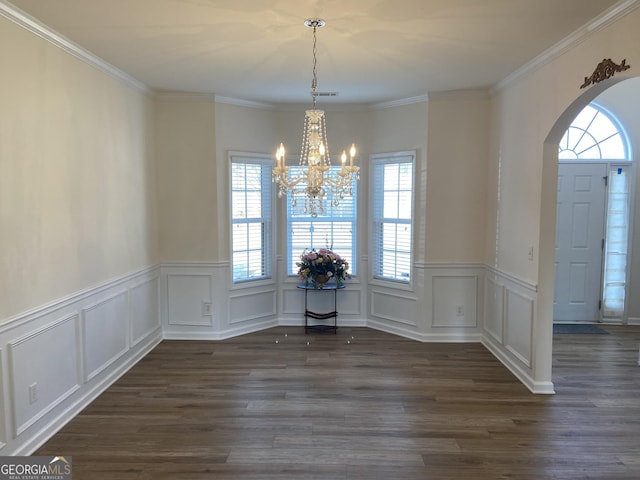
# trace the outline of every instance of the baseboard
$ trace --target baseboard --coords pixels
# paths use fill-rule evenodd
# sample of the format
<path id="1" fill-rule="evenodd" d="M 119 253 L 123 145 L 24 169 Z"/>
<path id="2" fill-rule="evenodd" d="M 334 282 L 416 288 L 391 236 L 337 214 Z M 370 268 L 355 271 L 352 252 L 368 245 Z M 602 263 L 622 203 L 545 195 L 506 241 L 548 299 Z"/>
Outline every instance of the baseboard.
<path id="1" fill-rule="evenodd" d="M 628 317 L 628 319 L 627 324 L 630 325 L 636 326 L 640 326 L 640 317 Z"/>
<path id="2" fill-rule="evenodd" d="M 481 340 L 481 335 L 476 333 L 423 333 L 401 327 L 390 325 L 389 323 L 369 319 L 365 326 L 381 331 L 425 343 L 431 342 L 434 343 L 479 343 Z"/>
<path id="3" fill-rule="evenodd" d="M 340 317 L 337 322 L 338 327 L 347 327 L 345 328 L 354 327 L 354 328 L 361 327 L 366 327 L 367 323 L 366 319 L 345 319 Z M 280 319 L 278 322 L 278 326 L 297 327 L 304 328 L 304 319 Z M 332 324 L 333 320 L 334 319 L 330 319 L 325 322 Z"/>
<path id="4" fill-rule="evenodd" d="M 498 347 L 494 345 L 491 339 L 487 336 L 483 336 L 481 342 L 515 377 L 534 394 L 555 394 L 554 386 L 552 382 L 540 382 L 535 380 L 525 371 Z"/>
<path id="5" fill-rule="evenodd" d="M 276 319 L 258 323 L 254 323 L 220 331 L 213 331 L 209 330 L 205 331 L 196 329 L 188 330 L 182 329 L 178 331 L 165 328 L 163 335 L 164 340 L 205 340 L 216 341 L 223 340 L 260 331 L 275 327 L 279 325 Z"/>
<path id="6" fill-rule="evenodd" d="M 304 320 L 281 319 L 279 320 L 271 320 L 267 322 L 263 322 L 258 325 L 253 325 L 240 327 L 217 332 L 197 330 L 186 331 L 182 330 L 178 331 L 165 329 L 162 337 L 166 340 L 205 340 L 216 341 L 223 340 L 264 330 L 280 326 L 285 327 L 295 327 L 304 328 Z M 366 319 L 340 319 L 338 322 L 338 327 L 368 327 Z"/>

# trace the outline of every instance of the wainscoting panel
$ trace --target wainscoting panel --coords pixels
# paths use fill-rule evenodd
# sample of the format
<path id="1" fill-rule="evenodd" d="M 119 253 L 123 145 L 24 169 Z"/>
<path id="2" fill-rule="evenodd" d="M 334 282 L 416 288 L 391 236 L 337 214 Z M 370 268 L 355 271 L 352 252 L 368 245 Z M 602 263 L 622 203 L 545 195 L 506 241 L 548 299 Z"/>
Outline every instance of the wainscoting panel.
<path id="1" fill-rule="evenodd" d="M 503 343 L 504 315 L 504 286 L 499 284 L 492 278 L 487 277 L 485 280 L 485 290 L 486 294 L 485 301 L 485 305 L 484 326 L 485 332 L 492 336 L 499 343 Z"/>
<path id="2" fill-rule="evenodd" d="M 507 290 L 506 299 L 506 317 L 508 321 L 506 325 L 505 340 L 505 345 L 507 349 L 527 367 L 531 367 L 532 342 L 534 303 L 533 299 L 511 290 Z"/>
<path id="3" fill-rule="evenodd" d="M 344 289 L 338 290 L 337 297 L 338 311 L 341 318 L 345 319 L 345 316 L 350 316 L 358 318 L 362 318 L 361 291 L 358 285 L 349 285 Z"/>
<path id="4" fill-rule="evenodd" d="M 212 326 L 213 320 L 211 311 L 205 311 L 205 303 L 212 304 L 212 284 L 213 280 L 211 274 L 206 273 L 198 274 L 189 274 L 171 273 L 167 275 L 167 285 L 168 325 L 195 326 Z"/>
<path id="5" fill-rule="evenodd" d="M 290 288 L 288 284 L 283 288 L 282 295 L 282 313 L 285 315 L 292 315 L 300 317 L 304 314 L 304 291 L 296 288 Z"/>
<path id="6" fill-rule="evenodd" d="M 167 339 L 220 340 L 272 327 L 277 325 L 277 299 L 278 285 L 272 278 L 233 284 L 230 277 L 231 270 L 229 262 L 195 262 L 193 263 L 166 263 L 162 265 L 161 290 L 163 294 L 161 312 L 163 337 Z"/>
<path id="7" fill-rule="evenodd" d="M 161 327 L 159 307 L 160 303 L 160 290 L 159 277 L 155 277 L 143 283 L 133 286 L 129 291 L 131 306 L 131 345 L 134 346 L 144 340 L 150 333 L 158 331 Z"/>
<path id="8" fill-rule="evenodd" d="M 276 291 L 273 287 L 272 289 L 259 291 L 251 291 L 240 293 L 235 293 L 230 297 L 229 306 L 229 325 L 236 325 L 240 323 L 261 319 L 267 317 L 271 318 L 277 314 L 276 300 L 277 302 Z"/>
<path id="9" fill-rule="evenodd" d="M 79 388 L 81 381 L 79 369 L 79 357 L 77 349 L 78 340 L 78 315 L 71 315 L 14 341 L 9 343 L 9 353 L 11 369 L 11 387 L 12 395 L 14 435 L 16 437 L 58 405 Z"/>
<path id="10" fill-rule="evenodd" d="M 82 310 L 82 316 L 84 355 L 85 381 L 89 381 L 119 359 L 129 348 L 129 328 L 128 295 L 126 291 L 101 301 Z"/>
<path id="11" fill-rule="evenodd" d="M 488 267 L 485 284 L 485 310 L 483 344 L 526 386 L 534 393 L 553 393 L 553 385 L 543 382 L 536 381 L 533 369 L 533 355 L 534 347 L 533 338 L 534 324 L 537 305 L 537 287 L 527 282 L 495 269 Z"/>
<path id="12" fill-rule="evenodd" d="M 432 280 L 432 312 L 432 327 L 459 327 L 474 328 L 478 326 L 477 312 L 478 276 L 445 276 L 433 275 Z"/>
<path id="13" fill-rule="evenodd" d="M 412 272 L 412 281 L 410 285 L 396 286 L 389 282 L 389 287 L 385 288 L 383 282 L 376 279 L 370 287 L 369 294 L 370 307 L 366 325 L 423 342 L 480 342 L 482 337 L 484 275 L 485 271 L 484 266 L 479 264 L 461 264 L 415 263 Z"/>
<path id="14" fill-rule="evenodd" d="M 162 334 L 157 316 L 159 310 L 157 289 L 160 267 L 150 267 L 73 294 L 48 304 L 7 319 L 0 319 L 0 448 L 3 455 L 29 455 L 160 342 Z M 132 347 L 133 331 L 137 342 Z"/>
<path id="15" fill-rule="evenodd" d="M 402 293 L 389 292 L 376 289 L 371 292 L 371 312 L 372 316 L 406 326 L 411 327 L 417 327 L 417 323 L 416 318 L 418 317 L 417 304 L 417 300 L 410 295 L 410 292 Z"/>

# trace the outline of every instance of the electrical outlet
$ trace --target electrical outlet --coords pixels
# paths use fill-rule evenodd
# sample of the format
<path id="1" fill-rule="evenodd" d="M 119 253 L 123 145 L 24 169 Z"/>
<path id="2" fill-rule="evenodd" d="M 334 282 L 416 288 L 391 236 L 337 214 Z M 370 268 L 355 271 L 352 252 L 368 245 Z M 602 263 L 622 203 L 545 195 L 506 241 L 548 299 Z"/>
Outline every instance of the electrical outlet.
<path id="1" fill-rule="evenodd" d="M 463 305 L 460 305 L 456 306 L 456 316 L 464 316 L 464 307 Z"/>
<path id="2" fill-rule="evenodd" d="M 205 316 L 212 315 L 212 303 L 207 301 L 203 301 L 202 304 L 202 314 Z"/>
<path id="3" fill-rule="evenodd" d="M 38 387 L 37 383 L 32 383 L 29 387 L 29 402 L 30 404 L 34 404 L 38 399 Z"/>

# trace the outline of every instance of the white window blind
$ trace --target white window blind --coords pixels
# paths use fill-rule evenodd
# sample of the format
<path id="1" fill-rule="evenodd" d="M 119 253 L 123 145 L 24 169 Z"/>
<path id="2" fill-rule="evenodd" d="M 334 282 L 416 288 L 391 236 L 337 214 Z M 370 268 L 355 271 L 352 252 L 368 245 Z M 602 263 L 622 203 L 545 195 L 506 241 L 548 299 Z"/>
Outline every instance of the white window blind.
<path id="1" fill-rule="evenodd" d="M 624 314 L 626 283 L 627 258 L 629 231 L 629 183 L 628 166 L 618 166 L 611 169 L 609 175 L 609 185 L 608 206 L 606 230 L 604 286 L 603 300 L 605 317 L 618 317 Z"/>
<path id="2" fill-rule="evenodd" d="M 331 193 L 327 193 L 324 203 L 324 211 L 314 218 L 309 213 L 304 211 L 304 202 L 300 201 L 295 205 L 287 201 L 287 245 L 288 249 L 287 262 L 288 275 L 296 275 L 298 269 L 296 265 L 305 249 L 331 248 L 349 263 L 349 275 L 356 275 L 356 231 L 357 209 L 357 182 L 353 182 L 353 195 L 338 199 L 339 204 L 335 205 Z M 331 167 L 332 173 L 339 172 L 340 166 Z M 291 167 L 291 174 L 294 175 L 297 167 Z"/>
<path id="3" fill-rule="evenodd" d="M 398 153 L 397 154 L 372 157 L 372 257 L 373 277 L 409 283 L 411 276 L 412 254 L 413 200 L 413 173 L 415 153 Z"/>
<path id="4" fill-rule="evenodd" d="M 231 156 L 231 173 L 232 269 L 233 282 L 238 282 L 266 278 L 271 275 L 271 198 L 270 159 L 264 159 L 240 156 Z"/>

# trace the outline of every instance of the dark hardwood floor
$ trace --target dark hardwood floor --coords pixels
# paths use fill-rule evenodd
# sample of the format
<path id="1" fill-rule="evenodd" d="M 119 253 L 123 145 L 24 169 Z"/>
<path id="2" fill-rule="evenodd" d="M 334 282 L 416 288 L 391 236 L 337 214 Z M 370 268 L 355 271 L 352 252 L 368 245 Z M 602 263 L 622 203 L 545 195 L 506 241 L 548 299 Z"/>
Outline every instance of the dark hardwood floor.
<path id="1" fill-rule="evenodd" d="M 352 479 L 419 480 L 572 479 L 632 480 L 640 479 L 640 368 L 637 363 L 640 327 L 604 327 L 610 335 L 554 335 L 554 379 L 557 395 L 533 395 L 480 344 L 445 344 L 421 343 L 366 328 L 340 328 L 337 335 L 322 333 L 304 334 L 303 328 L 281 327 L 220 342 L 166 340 L 38 450 L 37 455 L 73 455 L 74 480 L 263 479 Z"/>

